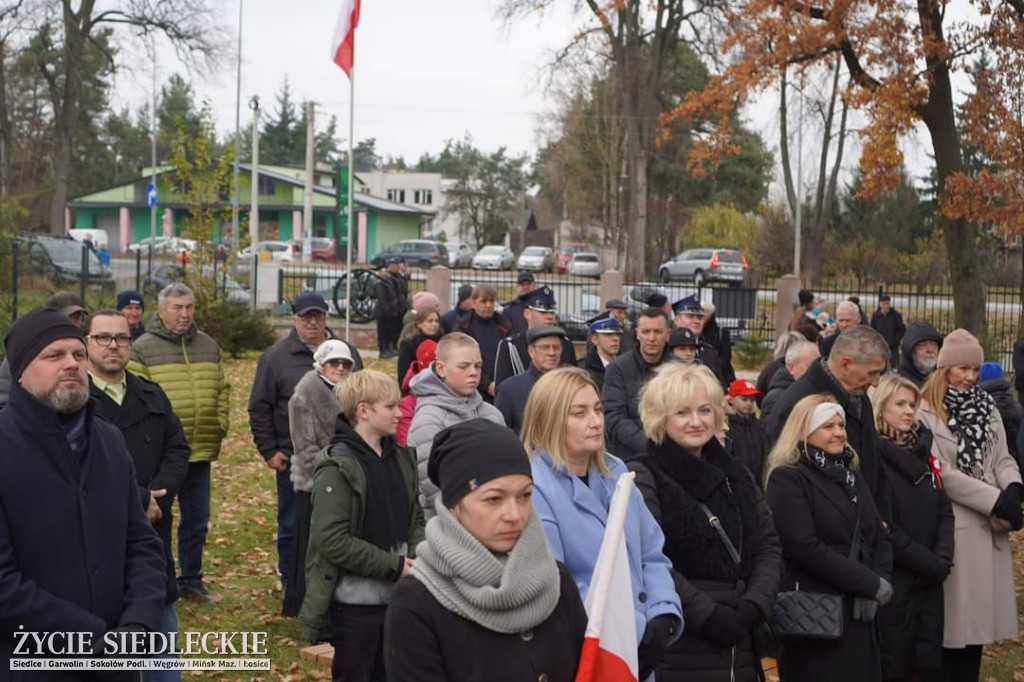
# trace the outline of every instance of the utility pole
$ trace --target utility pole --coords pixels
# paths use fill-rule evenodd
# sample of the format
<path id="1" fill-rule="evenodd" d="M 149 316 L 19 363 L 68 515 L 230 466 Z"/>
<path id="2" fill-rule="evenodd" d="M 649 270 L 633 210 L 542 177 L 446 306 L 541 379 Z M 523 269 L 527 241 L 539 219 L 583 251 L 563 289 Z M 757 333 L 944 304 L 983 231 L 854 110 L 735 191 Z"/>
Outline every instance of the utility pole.
<path id="1" fill-rule="evenodd" d="M 151 154 L 151 183 L 155 191 L 157 180 L 156 176 L 157 156 L 157 76 L 155 42 L 150 34 L 150 45 L 152 56 L 152 119 Z M 148 251 L 148 276 L 152 278 L 153 268 L 153 249 L 155 245 L 156 237 L 157 209 L 155 202 L 150 208 L 151 216 L 151 226 L 150 243 Z"/>
<path id="2" fill-rule="evenodd" d="M 305 169 L 306 173 L 304 197 L 304 206 L 301 238 L 305 240 L 303 244 L 303 259 L 308 260 L 311 255 L 311 246 L 313 218 L 314 155 L 315 140 L 314 119 L 315 106 L 313 102 L 306 102 L 306 109 L 306 160 Z"/>
<path id="3" fill-rule="evenodd" d="M 242 63 L 241 59 L 242 53 L 242 29 L 243 7 L 244 0 L 239 0 L 238 42 L 236 86 L 236 125 L 234 145 L 233 181 L 232 214 L 232 229 L 231 238 L 233 251 L 237 251 L 240 240 L 239 227 L 240 180 L 239 164 L 241 151 L 240 138 L 240 96 Z"/>
<path id="4" fill-rule="evenodd" d="M 251 277 L 250 281 L 252 304 L 254 311 L 257 306 L 257 285 L 258 265 L 259 261 L 257 248 L 259 240 L 259 209 L 258 205 L 259 183 L 259 96 L 253 96 L 250 101 L 250 107 L 253 112 L 252 135 L 252 167 L 250 191 L 251 195 L 251 204 L 249 220 L 250 250 L 252 260 L 251 267 Z"/>

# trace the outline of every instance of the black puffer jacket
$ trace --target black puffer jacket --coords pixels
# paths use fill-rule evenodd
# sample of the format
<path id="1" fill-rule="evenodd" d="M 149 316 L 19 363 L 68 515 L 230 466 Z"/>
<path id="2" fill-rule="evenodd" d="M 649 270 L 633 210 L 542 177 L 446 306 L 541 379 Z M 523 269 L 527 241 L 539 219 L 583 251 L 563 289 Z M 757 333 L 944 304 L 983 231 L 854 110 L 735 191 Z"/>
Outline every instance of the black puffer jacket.
<path id="1" fill-rule="evenodd" d="M 981 388 L 993 397 L 1001 417 L 1006 434 L 1008 448 L 1013 455 L 1017 456 L 1017 442 L 1019 429 L 1024 418 L 1024 409 L 1015 397 L 1008 381 L 1002 378 L 991 379 L 980 384 Z"/>
<path id="2" fill-rule="evenodd" d="M 944 491 L 933 482 L 928 461 L 931 452 L 932 433 L 923 428 L 912 450 L 907 450 L 886 439 L 880 439 L 879 447 L 893 504 L 892 544 L 894 561 L 892 579 L 895 594 L 889 604 L 880 611 L 883 678 L 888 680 L 909 679 L 913 673 L 926 669 L 941 669 L 944 612 L 943 583 L 952 564 L 954 536 L 954 518 L 951 505 Z"/>
<path id="3" fill-rule="evenodd" d="M 660 446 L 649 441 L 647 455 L 628 464 L 637 474 L 637 486 L 665 533 L 664 553 L 673 563 L 673 578 L 683 606 L 685 627 L 681 638 L 670 646 L 657 673 L 658 682 L 752 682 L 760 678 L 760 662 L 749 636 L 726 648 L 709 641 L 703 629 L 719 604 L 734 609 L 744 600 L 754 603 L 765 617 L 770 615 L 782 576 L 782 550 L 760 489 L 752 477 L 725 451 L 715 438 L 710 441 L 697 458 L 670 440 Z M 741 557 L 737 566 L 724 543 L 701 508 L 702 501 L 719 520 Z"/>

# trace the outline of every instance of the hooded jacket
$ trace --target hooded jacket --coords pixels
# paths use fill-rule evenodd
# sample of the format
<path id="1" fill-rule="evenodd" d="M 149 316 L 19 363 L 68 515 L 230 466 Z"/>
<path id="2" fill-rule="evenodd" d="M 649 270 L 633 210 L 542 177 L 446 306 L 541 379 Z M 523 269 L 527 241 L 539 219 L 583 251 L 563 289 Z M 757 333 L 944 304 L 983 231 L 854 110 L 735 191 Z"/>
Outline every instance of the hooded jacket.
<path id="1" fill-rule="evenodd" d="M 489 403 L 485 402 L 478 391 L 467 397 L 456 395 L 439 377 L 432 366 L 429 370 L 422 372 L 413 378 L 410 384 L 411 394 L 417 397 L 416 408 L 408 434 L 408 446 L 416 450 L 421 505 L 427 518 L 434 516 L 434 499 L 440 491 L 430 480 L 426 471 L 434 437 L 443 429 L 458 423 L 477 418 L 483 418 L 501 426 L 505 423 L 500 411 Z"/>
<path id="2" fill-rule="evenodd" d="M 923 386 L 928 374 L 921 373 L 915 366 L 913 362 L 913 347 L 921 342 L 930 340 L 938 342 L 940 349 L 944 338 L 932 325 L 926 322 L 913 322 L 908 327 L 902 341 L 902 360 L 899 375 L 912 381 L 919 387 Z"/>
<path id="3" fill-rule="evenodd" d="M 128 370 L 160 385 L 170 400 L 174 411 L 181 421 L 191 450 L 190 462 L 208 462 L 218 459 L 222 441 L 229 428 L 230 386 L 225 375 L 220 349 L 212 337 L 200 331 L 194 323 L 184 334 L 177 334 L 166 329 L 155 315 L 147 326 L 147 332 L 133 344 Z"/>
<path id="4" fill-rule="evenodd" d="M 312 512 L 306 564 L 306 591 L 299 617 L 303 625 L 303 637 L 311 641 L 320 641 L 332 638 L 331 609 L 337 586 L 346 577 L 362 578 L 380 581 L 396 581 L 400 577 L 404 558 L 397 554 L 383 550 L 362 538 L 365 503 L 366 477 L 362 466 L 357 459 L 354 449 L 369 447 L 343 417 L 339 417 L 331 446 L 316 456 L 312 499 Z M 415 462 L 410 452 L 395 447 L 393 439 L 384 439 L 383 448 L 395 450 L 390 456 L 397 456 L 408 488 L 409 509 L 408 556 L 413 559 L 418 544 L 424 540 L 424 520 L 417 496 L 418 483 Z"/>

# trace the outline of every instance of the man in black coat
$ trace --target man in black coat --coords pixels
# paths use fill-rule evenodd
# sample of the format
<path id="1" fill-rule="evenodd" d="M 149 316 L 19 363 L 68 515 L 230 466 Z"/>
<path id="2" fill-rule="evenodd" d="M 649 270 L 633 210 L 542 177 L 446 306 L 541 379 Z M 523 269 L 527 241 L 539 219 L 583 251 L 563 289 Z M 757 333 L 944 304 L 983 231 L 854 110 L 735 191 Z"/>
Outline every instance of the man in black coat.
<path id="1" fill-rule="evenodd" d="M 902 341 L 902 360 L 898 371 L 899 375 L 910 380 L 920 388 L 937 366 L 938 354 L 943 342 L 943 336 L 929 322 L 913 322 L 908 327 Z M 1015 369 L 1018 383 L 1024 374 Z M 1016 349 L 1013 362 L 1016 369 Z M 1024 387 L 1019 385 L 1018 391 Z"/>
<path id="2" fill-rule="evenodd" d="M 288 403 L 300 379 L 313 368 L 313 352 L 319 345 L 333 336 L 326 324 L 327 304 L 319 294 L 308 292 L 298 295 L 293 303 L 294 327 L 287 336 L 262 354 L 258 362 L 248 405 L 251 430 L 256 447 L 270 469 L 275 470 L 278 506 L 277 527 L 278 568 L 283 585 L 287 583 L 290 562 L 294 551 L 296 493 L 291 483 L 289 460 L 293 452 L 290 434 Z M 352 354 L 354 371 L 362 370 L 362 360 L 356 349 L 346 342 Z"/>
<path id="3" fill-rule="evenodd" d="M 128 289 L 117 293 L 116 308 L 128 321 L 132 340 L 135 340 L 145 332 L 145 324 L 143 323 L 144 305 L 144 300 L 141 294 L 134 290 Z"/>
<path id="4" fill-rule="evenodd" d="M 89 402 L 86 347 L 83 332 L 58 310 L 38 308 L 19 318 L 4 338 L 13 380 L 9 404 L 0 414 L 0 466 L 5 474 L 0 479 L 0 645 L 0 670 L 9 670 L 18 632 L 88 632 L 95 650 L 103 652 L 105 632 L 146 632 L 158 630 L 165 599 L 165 560 L 160 541 L 143 510 L 133 465 L 119 429 L 95 416 L 95 406 Z M 137 679 L 137 673 L 110 674 L 105 679 Z M 68 673 L 61 680 L 85 680 L 93 677 Z"/>
<path id="5" fill-rule="evenodd" d="M 761 416 L 764 423 L 766 423 L 778 400 L 793 383 L 802 376 L 812 364 L 820 358 L 820 353 L 817 344 L 801 339 L 790 344 L 784 356 L 784 366 L 779 369 L 771 379 L 768 392 L 761 401 Z"/>
<path id="6" fill-rule="evenodd" d="M 118 310 L 98 310 L 86 322 L 85 330 L 89 355 L 90 394 L 95 405 L 95 413 L 120 429 L 134 464 L 141 503 L 163 544 L 167 578 L 165 606 L 162 614 L 160 631 L 169 634 L 179 631 L 175 604 L 178 594 L 171 544 L 174 499 L 187 471 L 190 449 L 181 422 L 174 413 L 169 400 L 159 385 L 126 371 L 131 351 L 131 329 L 129 321 Z"/>
<path id="7" fill-rule="evenodd" d="M 502 313 L 511 326 L 514 333 L 524 334 L 528 328 L 528 324 L 524 314 L 527 307 L 526 299 L 537 287 L 533 273 L 526 271 L 522 271 L 517 275 L 516 284 L 516 298 L 508 302 L 502 304 Z"/>
<path id="8" fill-rule="evenodd" d="M 767 430 L 773 442 L 777 440 L 795 404 L 809 395 L 826 394 L 833 396 L 845 411 L 848 442 L 860 457 L 861 469 L 884 521 L 891 520 L 891 504 L 877 447 L 877 439 L 872 406 L 867 394 L 869 388 L 877 385 L 889 359 L 888 345 L 883 337 L 870 327 L 855 325 L 839 335 L 828 357 L 812 363 L 804 375 L 794 382 L 779 399 L 767 423 Z"/>
<path id="9" fill-rule="evenodd" d="M 525 307 L 521 314 L 526 322 L 526 331 L 512 334 L 500 341 L 497 350 L 494 373 L 494 378 L 496 389 L 506 380 L 523 373 L 529 369 L 530 363 L 527 336 L 530 329 L 542 326 L 554 326 L 556 322 L 556 303 L 553 292 L 549 287 L 545 286 L 534 290 L 519 299 Z M 567 336 L 563 336 L 560 364 L 572 366 L 576 364 L 575 348 Z"/>
<path id="10" fill-rule="evenodd" d="M 649 307 L 643 310 L 637 320 L 637 345 L 630 353 L 619 356 L 607 367 L 602 394 L 604 402 L 608 450 L 625 461 L 640 456 L 646 451 L 647 437 L 643 429 L 639 415 L 639 397 L 640 389 L 656 368 L 672 358 L 667 346 L 669 334 L 669 320 L 660 308 Z"/>
<path id="11" fill-rule="evenodd" d="M 471 310 L 472 306 L 471 298 L 473 291 L 472 285 L 468 284 L 461 284 L 457 291 L 457 303 L 452 309 L 444 313 L 440 318 L 440 323 L 442 335 L 454 331 L 459 317 Z"/>
<path id="12" fill-rule="evenodd" d="M 672 306 L 675 327 L 689 329 L 697 339 L 697 359 L 714 373 L 725 391 L 727 391 L 730 382 L 726 380 L 726 375 L 722 360 L 718 352 L 708 341 L 704 335 L 705 327 L 705 312 L 702 304 L 694 294 L 675 302 Z M 731 354 L 731 342 L 728 348 Z"/>
<path id="13" fill-rule="evenodd" d="M 607 366 L 619 355 L 619 350 L 624 331 L 616 318 L 609 317 L 592 322 L 590 326 L 590 342 L 588 350 L 584 358 L 577 364 L 589 373 L 600 391 L 602 389 Z"/>
<path id="14" fill-rule="evenodd" d="M 870 326 L 881 334 L 890 346 L 892 367 L 899 367 L 899 352 L 900 344 L 907 330 L 901 314 L 891 305 L 891 298 L 887 293 L 879 296 L 879 304 L 870 321 Z"/>
<path id="15" fill-rule="evenodd" d="M 533 386 L 542 375 L 556 368 L 561 364 L 562 344 L 567 338 L 565 331 L 556 326 L 537 326 L 529 329 L 526 334 L 527 350 L 529 357 L 529 369 L 502 383 L 498 388 L 494 404 L 504 417 L 506 425 L 518 434 L 523 424 L 526 404 Z"/>
<path id="16" fill-rule="evenodd" d="M 730 331 L 726 328 L 718 325 L 714 304 L 704 301 L 703 306 L 705 314 L 703 329 L 700 337 L 713 348 L 718 356 L 724 382 L 730 386 L 736 379 L 736 374 L 732 362 L 732 344 Z"/>

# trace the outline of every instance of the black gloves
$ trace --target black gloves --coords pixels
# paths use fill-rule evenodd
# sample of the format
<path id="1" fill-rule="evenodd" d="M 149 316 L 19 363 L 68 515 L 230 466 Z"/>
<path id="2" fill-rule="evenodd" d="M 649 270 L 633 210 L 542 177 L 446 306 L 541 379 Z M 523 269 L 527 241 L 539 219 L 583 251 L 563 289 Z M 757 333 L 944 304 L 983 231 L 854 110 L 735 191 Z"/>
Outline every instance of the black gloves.
<path id="1" fill-rule="evenodd" d="M 726 606 L 718 605 L 705 622 L 702 629 L 703 635 L 714 644 L 720 647 L 730 647 L 740 641 L 747 636 L 747 632 L 740 623 L 736 611 Z"/>
<path id="2" fill-rule="evenodd" d="M 760 621 L 763 615 L 761 609 L 752 600 L 742 599 L 736 611 L 738 622 L 745 632 L 750 633 Z"/>
<path id="3" fill-rule="evenodd" d="M 673 624 L 673 616 L 665 615 L 660 615 L 648 622 L 638 649 L 639 669 L 639 679 L 643 680 L 650 675 L 661 661 L 668 643 Z"/>
<path id="4" fill-rule="evenodd" d="M 1018 483 L 1013 483 L 1001 492 L 992 510 L 992 514 L 1007 521 L 1013 530 L 1020 530 L 1024 524 L 1024 515 L 1022 515 L 1021 502 L 1021 494 L 1024 490 L 1024 486 Z"/>

